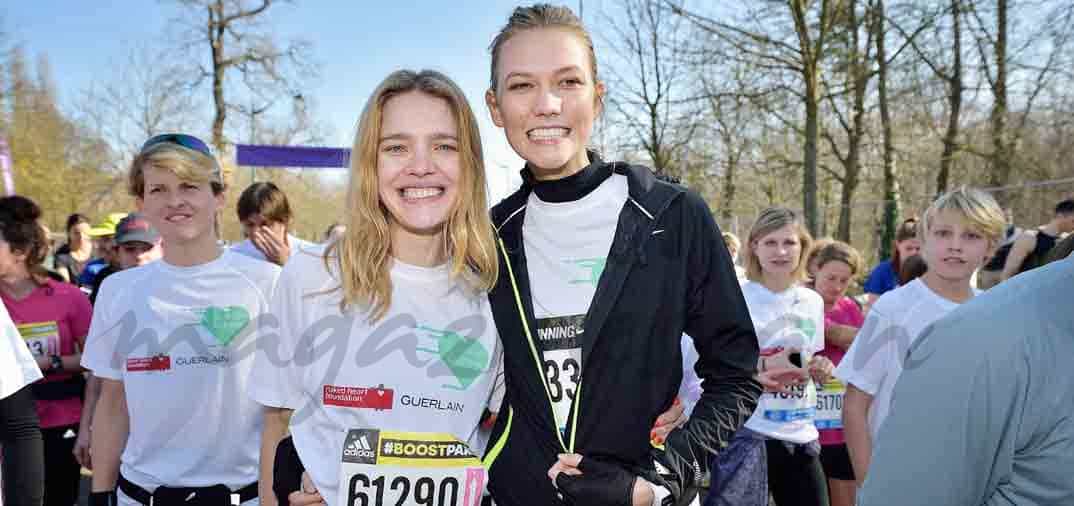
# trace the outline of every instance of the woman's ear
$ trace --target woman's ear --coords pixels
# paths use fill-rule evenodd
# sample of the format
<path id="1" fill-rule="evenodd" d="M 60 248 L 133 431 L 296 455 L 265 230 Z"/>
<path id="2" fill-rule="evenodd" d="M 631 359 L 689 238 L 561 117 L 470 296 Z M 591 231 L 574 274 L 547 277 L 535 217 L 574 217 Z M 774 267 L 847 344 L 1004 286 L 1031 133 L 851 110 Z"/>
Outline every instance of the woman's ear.
<path id="1" fill-rule="evenodd" d="M 493 122 L 497 127 L 502 128 L 504 127 L 503 119 L 495 92 L 491 89 L 486 91 L 485 100 Z"/>
<path id="2" fill-rule="evenodd" d="M 603 81 L 597 81 L 595 84 L 595 105 L 596 111 L 595 117 L 599 117 L 602 115 L 604 107 L 604 101 L 606 93 L 606 86 Z"/>

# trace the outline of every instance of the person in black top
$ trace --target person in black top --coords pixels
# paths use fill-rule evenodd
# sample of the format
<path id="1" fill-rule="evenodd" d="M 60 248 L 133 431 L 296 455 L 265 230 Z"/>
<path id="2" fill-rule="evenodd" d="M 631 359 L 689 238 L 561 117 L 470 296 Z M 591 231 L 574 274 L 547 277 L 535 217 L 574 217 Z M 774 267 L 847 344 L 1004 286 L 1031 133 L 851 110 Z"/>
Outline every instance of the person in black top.
<path id="1" fill-rule="evenodd" d="M 540 504 L 641 505 L 690 502 L 712 459 L 753 412 L 762 389 L 757 377 L 758 342 L 726 247 L 709 208 L 696 192 L 656 178 L 650 168 L 603 160 L 585 148 L 603 105 L 604 86 L 599 80 L 591 39 L 578 18 L 567 8 L 541 4 L 517 9 L 492 44 L 492 80 L 485 98 L 495 124 L 503 129 L 512 148 L 526 161 L 521 188 L 491 210 L 500 253 L 500 277 L 489 298 L 505 352 L 506 393 L 485 460 L 494 501 L 501 506 Z M 691 335 L 699 356 L 696 368 L 704 390 L 688 422 L 661 441 L 651 439 L 649 429 L 654 417 L 672 404 L 682 378 L 681 337 Z"/>
<path id="2" fill-rule="evenodd" d="M 89 233 L 91 227 L 88 218 L 83 215 L 76 213 L 71 215 L 67 218 L 66 225 L 67 243 L 56 250 L 55 257 L 55 269 L 65 281 L 78 285 L 78 279 L 87 263 L 91 260 L 93 252 L 93 245 Z"/>
<path id="3" fill-rule="evenodd" d="M 1006 260 L 1001 277 L 1002 281 L 1043 264 L 1050 250 L 1063 235 L 1074 231 L 1074 199 L 1066 199 L 1056 204 L 1054 216 L 1050 222 L 1035 229 L 1023 232 L 1012 246 Z"/>

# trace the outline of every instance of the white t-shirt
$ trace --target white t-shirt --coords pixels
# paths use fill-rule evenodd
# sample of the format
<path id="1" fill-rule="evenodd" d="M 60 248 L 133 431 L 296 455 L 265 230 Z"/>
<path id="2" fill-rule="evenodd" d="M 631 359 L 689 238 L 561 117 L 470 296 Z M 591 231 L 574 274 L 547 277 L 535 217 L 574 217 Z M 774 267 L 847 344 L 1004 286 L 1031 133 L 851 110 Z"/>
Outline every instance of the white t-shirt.
<path id="1" fill-rule="evenodd" d="M 760 283 L 750 281 L 744 284 L 742 290 L 757 334 L 762 355 L 784 349 L 801 351 L 801 364 L 806 366 L 814 354 L 824 349 L 824 300 L 814 291 L 801 286 L 794 286 L 780 293 L 774 293 Z M 808 443 L 819 439 L 819 434 L 814 424 L 817 401 L 815 384 L 810 380 L 805 383 L 791 388 L 791 394 L 764 392 L 759 399 L 757 407 L 745 426 L 749 429 L 774 439 L 800 444 Z"/>
<path id="2" fill-rule="evenodd" d="M 537 326 L 535 338 L 543 354 L 545 371 L 557 421 L 561 431 L 565 428 L 581 372 L 581 351 L 585 319 L 609 254 L 621 211 L 628 198 L 628 183 L 625 175 L 613 174 L 587 195 L 576 201 L 556 203 L 542 201 L 534 192 L 529 196 L 523 234 L 533 305 Z"/>
<path id="3" fill-rule="evenodd" d="M 388 312 L 375 323 L 369 323 L 366 311 L 353 308 L 341 314 L 337 277 L 325 269 L 323 246 L 293 256 L 284 269 L 272 304 L 273 314 L 279 318 L 278 343 L 267 340 L 258 357 L 250 383 L 250 396 L 262 405 L 293 409 L 290 428 L 297 452 L 323 498 L 330 506 L 347 502 L 339 499 L 353 483 L 341 474 L 362 471 L 369 482 L 388 475 L 388 441 L 406 439 L 418 447 L 437 433 L 454 442 L 466 443 L 471 454 L 481 457 L 484 447 L 477 430 L 484 410 L 498 411 L 498 402 L 492 399 L 498 379 L 502 379 L 502 353 L 486 293 L 472 291 L 463 281 L 451 278 L 449 264 L 429 269 L 395 262 L 391 268 L 392 298 Z M 385 503 L 395 504 L 399 490 L 394 484 Z M 362 493 L 374 494 L 369 483 L 363 483 Z M 443 477 L 432 476 L 443 487 Z M 457 484 L 461 501 L 463 485 Z"/>
<path id="4" fill-rule="evenodd" d="M 234 490 L 258 480 L 259 445 L 263 419 L 261 406 L 248 398 L 247 383 L 260 339 L 259 320 L 266 311 L 280 270 L 276 265 L 225 251 L 210 263 L 189 267 L 174 266 L 163 260 L 109 275 L 100 290 L 81 364 L 99 377 L 123 381 L 130 419 L 129 436 L 121 460 L 121 473 L 130 481 L 152 492 L 157 486 L 199 487 L 223 484 Z"/>
<path id="5" fill-rule="evenodd" d="M 267 261 L 267 257 L 258 249 L 250 239 L 247 239 L 231 247 L 232 251 L 258 260 Z M 316 243 L 309 242 L 289 234 L 287 234 L 287 239 L 291 249 L 291 257 L 301 251 L 317 247 Z"/>
<path id="6" fill-rule="evenodd" d="M 30 352 L 22 336 L 13 322 L 5 306 L 0 303 L 0 399 L 6 398 L 26 386 L 42 378 L 42 373 Z"/>
<path id="7" fill-rule="evenodd" d="M 927 326 L 956 308 L 958 304 L 934 292 L 919 278 L 884 294 L 871 307 L 862 327 L 835 372 L 835 376 L 874 397 L 868 413 L 868 425 L 874 442 L 883 421 L 887 416 L 892 402 L 892 394 L 897 380 L 901 374 L 906 353 Z"/>
<path id="8" fill-rule="evenodd" d="M 702 390 L 701 385 L 702 381 L 697 375 L 695 368 L 696 364 L 699 359 L 699 355 L 694 344 L 693 340 L 690 336 L 683 334 L 680 342 L 682 357 L 682 362 L 683 378 L 680 386 L 678 395 L 683 405 L 686 416 L 690 416 L 694 407 L 700 398 Z"/>

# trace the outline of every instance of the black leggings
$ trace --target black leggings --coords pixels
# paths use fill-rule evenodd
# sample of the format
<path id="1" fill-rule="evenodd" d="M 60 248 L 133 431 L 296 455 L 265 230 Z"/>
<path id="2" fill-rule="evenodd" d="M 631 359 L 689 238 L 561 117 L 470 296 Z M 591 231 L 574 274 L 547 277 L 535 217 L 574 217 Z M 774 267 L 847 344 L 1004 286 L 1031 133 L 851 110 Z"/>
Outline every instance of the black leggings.
<path id="1" fill-rule="evenodd" d="M 28 386 L 3 399 L 0 399 L 0 446 L 2 446 L 2 457 L 3 505 L 8 506 L 39 506 L 43 505 L 44 485 L 44 458 L 43 441 L 34 399 Z"/>
<path id="2" fill-rule="evenodd" d="M 46 469 L 45 477 L 46 483 L 45 506 L 70 506 L 77 502 L 80 483 L 80 466 L 72 453 L 77 436 L 78 425 L 42 429 Z"/>
<path id="3" fill-rule="evenodd" d="M 803 446 L 797 446 L 793 454 L 787 448 L 782 441 L 770 439 L 766 441 L 769 488 L 777 506 L 828 506 L 829 500 L 826 481 L 819 456 L 810 455 Z"/>

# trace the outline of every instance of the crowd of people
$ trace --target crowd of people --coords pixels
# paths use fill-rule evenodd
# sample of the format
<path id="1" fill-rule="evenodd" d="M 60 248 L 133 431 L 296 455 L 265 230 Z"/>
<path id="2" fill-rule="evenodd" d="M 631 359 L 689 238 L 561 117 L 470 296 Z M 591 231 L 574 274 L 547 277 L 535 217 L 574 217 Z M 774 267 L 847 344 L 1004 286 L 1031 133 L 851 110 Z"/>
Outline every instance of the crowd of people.
<path id="1" fill-rule="evenodd" d="M 292 235 L 293 214 L 284 191 L 269 182 L 254 183 L 241 193 L 235 210 L 246 240 L 223 248 L 216 229 L 227 191 L 216 156 L 202 140 L 180 132 L 147 139 L 129 166 L 128 187 L 138 209 L 92 221 L 77 213 L 67 219 L 66 244 L 51 254 L 39 207 L 23 195 L 0 198 L 0 432 L 3 505 L 70 506 L 77 501 L 81 468 L 92 472 L 92 506 L 341 505 L 704 505 L 1073 504 L 1074 490 L 1065 474 L 1074 458 L 1074 379 L 1059 361 L 1074 352 L 1074 312 L 1053 310 L 1069 303 L 1074 199 L 1057 204 L 1053 221 L 1031 230 L 1017 229 L 988 193 L 965 187 L 949 192 L 897 229 L 892 256 L 866 274 L 861 253 L 848 243 L 811 236 L 798 212 L 781 206 L 762 210 L 743 240 L 720 230 L 699 194 L 642 166 L 606 160 L 587 147 L 605 95 L 590 34 L 570 9 L 540 4 L 516 9 L 492 44 L 488 111 L 524 164 L 520 188 L 489 211 L 481 140 L 474 111 L 455 82 L 439 71 L 396 71 L 382 80 L 362 110 L 353 146 L 344 222 L 331 225 L 317 243 Z"/>

